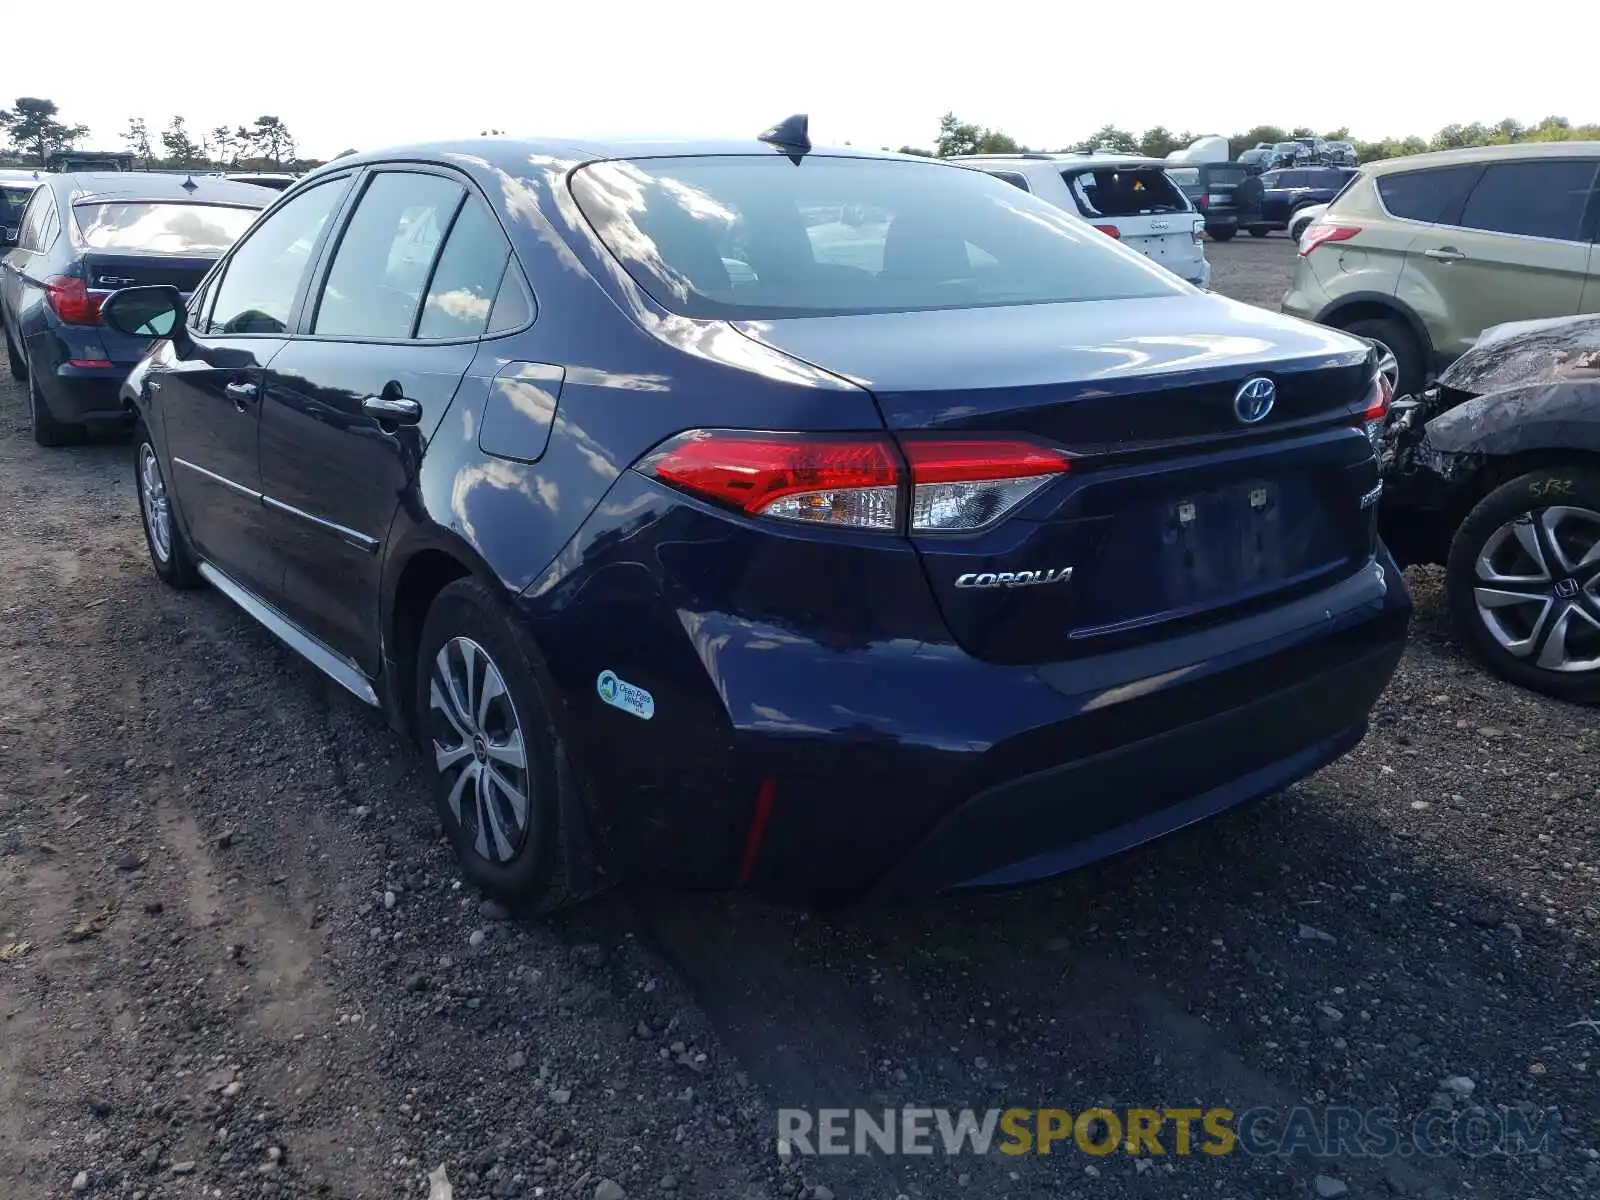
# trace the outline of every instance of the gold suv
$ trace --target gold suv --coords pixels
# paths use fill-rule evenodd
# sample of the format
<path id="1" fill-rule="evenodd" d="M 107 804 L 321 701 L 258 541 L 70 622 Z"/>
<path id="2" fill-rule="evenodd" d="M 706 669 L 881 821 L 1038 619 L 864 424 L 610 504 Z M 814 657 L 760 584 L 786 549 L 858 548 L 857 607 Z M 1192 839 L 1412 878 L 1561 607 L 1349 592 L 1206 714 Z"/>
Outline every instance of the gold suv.
<path id="1" fill-rule="evenodd" d="M 1334 326 L 1381 343 L 1399 395 L 1418 393 L 1428 377 L 1463 353 L 1486 327 L 1506 322 L 1600 311 L 1600 142 L 1552 142 L 1480 147 L 1387 160 L 1366 165 L 1301 238 L 1295 281 L 1281 304 L 1284 312 Z"/>

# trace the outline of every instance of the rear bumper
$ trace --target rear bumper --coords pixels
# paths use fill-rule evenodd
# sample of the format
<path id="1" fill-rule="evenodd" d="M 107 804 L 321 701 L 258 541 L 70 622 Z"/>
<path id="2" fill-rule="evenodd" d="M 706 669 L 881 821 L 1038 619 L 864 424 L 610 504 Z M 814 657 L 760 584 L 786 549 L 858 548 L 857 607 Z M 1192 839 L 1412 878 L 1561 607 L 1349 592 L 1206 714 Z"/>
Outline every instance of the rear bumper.
<path id="1" fill-rule="evenodd" d="M 120 386 L 133 364 L 113 364 L 109 367 L 79 367 L 65 364 L 57 368 L 53 376 L 41 381 L 41 386 L 52 415 L 59 421 L 82 423 L 111 423 L 131 420 L 133 414 L 120 397 Z"/>
<path id="2" fill-rule="evenodd" d="M 751 531 L 639 481 L 627 481 L 612 506 L 634 521 L 627 545 L 524 593 L 519 605 L 566 700 L 563 731 L 604 853 L 618 867 L 690 887 L 745 886 L 778 896 L 833 901 L 876 895 L 922 895 L 960 886 L 1010 883 L 1071 869 L 1281 788 L 1355 745 L 1402 652 L 1412 605 L 1402 577 L 1386 553 L 1329 587 L 1229 623 L 1046 666 L 979 661 L 950 642 L 915 560 L 880 547 L 855 555 L 830 541 L 811 560 L 804 535 Z M 645 720 L 596 698 L 596 678 L 607 670 L 653 695 L 653 714 Z M 809 623 L 812 612 L 833 614 L 821 629 Z"/>
<path id="3" fill-rule="evenodd" d="M 1363 738 L 1369 712 L 1394 671 L 1403 647 L 1389 643 L 1327 673 L 1145 739 L 1007 783 L 970 798 L 930 832 L 875 890 L 882 897 L 928 894 L 949 888 L 1012 885 L 1060 874 L 1158 838 L 1240 804 L 1272 794 L 1343 755 Z"/>

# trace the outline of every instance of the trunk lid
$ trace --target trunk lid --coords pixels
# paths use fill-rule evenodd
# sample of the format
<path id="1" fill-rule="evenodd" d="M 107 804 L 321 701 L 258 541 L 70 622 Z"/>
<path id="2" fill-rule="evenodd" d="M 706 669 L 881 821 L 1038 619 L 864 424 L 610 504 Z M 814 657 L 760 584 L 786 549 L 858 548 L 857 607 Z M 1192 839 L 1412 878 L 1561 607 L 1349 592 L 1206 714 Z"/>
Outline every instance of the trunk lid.
<path id="1" fill-rule="evenodd" d="M 1025 435 L 1076 455 L 1069 470 L 996 525 L 977 533 L 913 538 L 952 633 L 968 652 L 998 662 L 1046 662 L 1114 648 L 1154 625 L 1186 630 L 1328 583 L 1359 568 L 1375 550 L 1372 498 L 1378 472 L 1370 443 L 1360 428 L 1369 374 L 1367 346 L 1342 334 L 1204 293 L 1167 298 L 744 322 L 737 327 L 758 341 L 853 380 L 873 393 L 888 428 L 902 440 L 926 433 Z M 1264 375 L 1276 388 L 1275 402 L 1263 419 L 1245 423 L 1234 409 L 1242 384 Z M 998 576 L 1037 571 L 1030 586 L 1010 586 Z"/>
<path id="2" fill-rule="evenodd" d="M 137 286 L 166 285 L 175 287 L 187 300 L 215 261 L 214 257 L 151 254 L 132 251 L 93 250 L 86 253 L 81 262 L 90 294 L 103 298 L 120 289 Z M 102 325 L 100 332 L 109 361 L 119 364 L 131 364 L 137 362 L 152 339 L 132 337 Z"/>

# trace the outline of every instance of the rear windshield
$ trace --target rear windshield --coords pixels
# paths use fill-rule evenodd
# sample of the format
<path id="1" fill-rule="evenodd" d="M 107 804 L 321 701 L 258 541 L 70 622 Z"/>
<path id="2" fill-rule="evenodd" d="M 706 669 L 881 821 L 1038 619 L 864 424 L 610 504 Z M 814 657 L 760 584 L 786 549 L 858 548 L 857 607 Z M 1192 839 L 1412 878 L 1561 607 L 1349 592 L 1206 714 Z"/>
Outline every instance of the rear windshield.
<path id="1" fill-rule="evenodd" d="M 168 254 L 219 254 L 228 249 L 257 216 L 257 209 L 178 202 L 117 201 L 80 203 L 74 206 L 76 220 L 86 244 L 92 249 L 131 250 Z"/>
<path id="2" fill-rule="evenodd" d="M 0 225 L 15 226 L 36 185 L 0 185 Z"/>
<path id="3" fill-rule="evenodd" d="M 811 155 L 796 164 L 778 154 L 622 160 L 590 164 L 572 175 L 572 189 L 582 213 L 639 286 L 670 312 L 699 318 L 748 319 L 956 308 L 1184 294 L 1187 289 L 1177 278 L 1045 202 L 983 172 L 933 163 Z"/>
<path id="4" fill-rule="evenodd" d="M 1208 181 L 1211 186 L 1236 186 L 1244 182 L 1248 176 L 1248 172 L 1242 168 L 1236 167 L 1213 166 L 1208 169 Z"/>
<path id="5" fill-rule="evenodd" d="M 1179 213 L 1188 211 L 1188 205 L 1180 190 L 1161 168 L 1149 167 L 1119 168 L 1108 167 L 1064 172 L 1063 177 L 1081 212 L 1087 218 L 1110 218 Z"/>
<path id="6" fill-rule="evenodd" d="M 1199 169 L 1195 167 L 1180 167 L 1176 168 L 1168 168 L 1166 175 L 1181 187 L 1189 187 L 1197 185 L 1199 180 Z"/>

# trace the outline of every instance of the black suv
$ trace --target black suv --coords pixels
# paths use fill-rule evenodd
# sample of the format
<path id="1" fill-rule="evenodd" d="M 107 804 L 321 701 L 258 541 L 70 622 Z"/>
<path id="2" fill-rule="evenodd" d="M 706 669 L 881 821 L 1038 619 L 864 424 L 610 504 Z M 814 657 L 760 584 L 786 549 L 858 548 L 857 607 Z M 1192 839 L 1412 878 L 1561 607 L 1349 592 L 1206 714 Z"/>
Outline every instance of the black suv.
<path id="1" fill-rule="evenodd" d="M 1249 227 L 1260 218 L 1259 199 L 1261 191 L 1259 183 L 1246 166 L 1236 162 L 1173 165 L 1167 169 L 1167 175 L 1182 188 L 1205 219 L 1205 230 L 1215 241 L 1225 242 L 1231 239 L 1241 227 Z"/>

